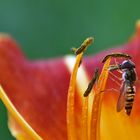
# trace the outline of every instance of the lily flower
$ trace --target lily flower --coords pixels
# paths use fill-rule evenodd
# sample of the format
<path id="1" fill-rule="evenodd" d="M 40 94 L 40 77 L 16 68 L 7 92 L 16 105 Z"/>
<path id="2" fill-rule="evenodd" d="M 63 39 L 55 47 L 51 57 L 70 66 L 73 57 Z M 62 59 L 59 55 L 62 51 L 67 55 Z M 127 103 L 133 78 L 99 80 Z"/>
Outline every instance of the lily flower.
<path id="1" fill-rule="evenodd" d="M 4 35 L 0 35 L 0 98 L 8 109 L 8 125 L 11 132 L 14 137 L 19 140 L 68 140 L 66 139 L 73 140 L 114 140 L 123 139 L 132 140 L 139 139 L 140 135 L 139 133 L 140 127 L 140 109 L 139 102 L 140 104 L 139 85 L 136 88 L 136 96 L 131 116 L 127 116 L 123 110 L 119 113 L 116 112 L 116 105 L 119 94 L 112 91 L 106 91 L 107 88 L 119 88 L 109 78 L 110 76 L 107 69 L 110 64 L 110 57 L 103 66 L 101 63 L 102 58 L 109 53 L 114 52 L 123 52 L 131 55 L 134 63 L 136 64 L 136 69 L 138 77 L 140 76 L 140 61 L 138 60 L 140 53 L 140 24 L 138 21 L 136 28 L 136 32 L 127 43 L 118 47 L 100 53 L 94 56 L 84 58 L 80 68 L 79 65 L 83 55 L 83 49 L 76 57 L 70 56 L 54 59 L 33 61 L 26 59 L 19 47 L 19 45 L 10 36 Z M 97 86 L 95 86 L 88 97 L 84 97 L 83 94 L 92 76 L 94 71 L 98 67 L 101 71 L 101 72 Z"/>

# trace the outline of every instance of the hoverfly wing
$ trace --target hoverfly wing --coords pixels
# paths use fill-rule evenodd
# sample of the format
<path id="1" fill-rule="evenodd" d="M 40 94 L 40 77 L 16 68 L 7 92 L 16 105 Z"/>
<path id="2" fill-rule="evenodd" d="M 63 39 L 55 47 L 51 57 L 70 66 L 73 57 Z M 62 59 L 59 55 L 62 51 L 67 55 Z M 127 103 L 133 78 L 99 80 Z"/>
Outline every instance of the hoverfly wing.
<path id="1" fill-rule="evenodd" d="M 125 101 L 125 93 L 123 92 L 124 93 L 120 93 L 117 104 L 117 112 L 119 112 L 123 109 Z"/>
<path id="2" fill-rule="evenodd" d="M 125 96 L 126 90 L 125 83 L 123 83 L 120 90 L 120 94 L 117 102 L 117 112 L 120 112 L 123 108 L 125 104 Z"/>

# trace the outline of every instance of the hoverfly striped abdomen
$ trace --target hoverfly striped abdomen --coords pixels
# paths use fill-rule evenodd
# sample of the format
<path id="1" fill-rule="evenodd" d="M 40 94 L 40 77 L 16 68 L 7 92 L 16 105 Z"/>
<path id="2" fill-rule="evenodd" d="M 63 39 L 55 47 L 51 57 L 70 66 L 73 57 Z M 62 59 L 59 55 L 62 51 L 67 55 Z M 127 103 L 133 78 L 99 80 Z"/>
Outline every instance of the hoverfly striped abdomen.
<path id="1" fill-rule="evenodd" d="M 125 102 L 125 109 L 128 116 L 129 114 L 130 116 L 131 112 L 133 105 L 135 94 L 135 87 L 133 86 L 127 86 L 126 89 Z"/>

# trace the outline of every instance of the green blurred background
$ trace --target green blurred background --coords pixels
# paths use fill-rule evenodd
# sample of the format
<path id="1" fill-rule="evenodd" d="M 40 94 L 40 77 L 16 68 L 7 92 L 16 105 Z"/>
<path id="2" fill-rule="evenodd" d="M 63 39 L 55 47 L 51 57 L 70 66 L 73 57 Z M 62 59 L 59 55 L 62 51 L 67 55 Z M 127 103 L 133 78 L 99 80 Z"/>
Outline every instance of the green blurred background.
<path id="1" fill-rule="evenodd" d="M 95 40 L 94 47 L 89 47 L 87 54 L 93 54 L 113 46 L 126 42 L 135 30 L 135 23 L 140 17 L 140 9 L 139 11 L 140 1 L 138 0 L 102 0 L 82 0 L 78 1 L 74 0 L 39 0 L 0 0 L 0 31 L 5 32 L 10 34 L 20 43 L 21 47 L 27 56 L 31 59 L 38 59 L 54 57 L 58 56 L 62 56 L 70 53 L 70 47 L 77 47 L 86 37 L 91 36 L 95 36 Z M 0 101 L 0 140 L 14 140 L 11 135 L 7 127 L 7 118 L 6 109 Z"/>

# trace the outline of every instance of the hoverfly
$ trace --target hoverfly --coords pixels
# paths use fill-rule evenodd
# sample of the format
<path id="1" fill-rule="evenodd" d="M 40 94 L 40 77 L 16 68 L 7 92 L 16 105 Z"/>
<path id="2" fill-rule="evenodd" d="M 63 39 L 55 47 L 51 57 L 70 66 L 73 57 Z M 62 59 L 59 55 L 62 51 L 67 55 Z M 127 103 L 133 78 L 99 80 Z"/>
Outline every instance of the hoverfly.
<path id="1" fill-rule="evenodd" d="M 135 84 L 137 77 L 135 69 L 135 64 L 130 60 L 131 58 L 132 57 L 127 54 L 115 53 L 114 54 L 110 54 L 106 56 L 105 57 L 102 62 L 104 62 L 110 57 L 122 57 L 126 58 L 121 64 L 111 65 L 108 70 L 111 72 L 115 70 L 117 70 L 121 71 L 122 75 L 122 84 L 120 88 L 120 93 L 117 103 L 117 112 L 119 112 L 124 108 L 125 108 L 126 114 L 129 115 L 131 114 L 131 112 L 133 105 L 135 94 L 136 90 L 135 92 Z"/>

